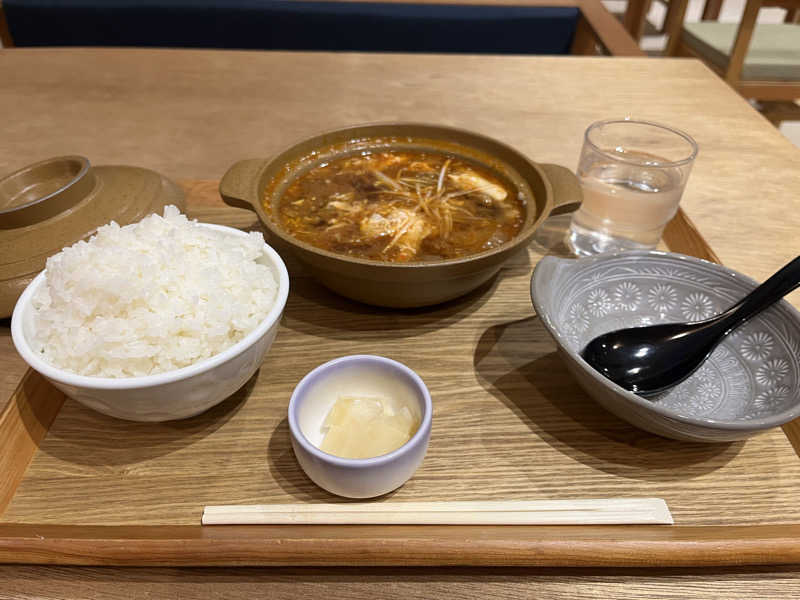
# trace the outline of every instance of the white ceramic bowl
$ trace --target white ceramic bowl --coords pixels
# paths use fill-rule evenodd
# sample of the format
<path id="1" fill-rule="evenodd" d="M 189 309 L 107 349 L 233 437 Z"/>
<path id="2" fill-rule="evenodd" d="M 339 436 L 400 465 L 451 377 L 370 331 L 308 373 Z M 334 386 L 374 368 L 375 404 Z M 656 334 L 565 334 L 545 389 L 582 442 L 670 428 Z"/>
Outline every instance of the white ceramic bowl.
<path id="1" fill-rule="evenodd" d="M 354 355 L 336 359 L 319 366 L 304 377 L 296 387 L 289 403 L 288 416 L 292 445 L 298 462 L 310 479 L 322 488 L 334 494 L 351 498 L 369 498 L 385 494 L 403 485 L 413 474 L 422 462 L 429 442 L 432 422 L 432 405 L 429 393 L 421 378 L 413 371 L 399 362 L 383 357 L 367 355 Z M 418 410 L 421 420 L 419 428 L 406 444 L 387 454 L 373 458 L 359 459 L 340 458 L 319 449 L 323 438 L 322 423 L 338 397 L 349 393 L 356 395 L 387 395 L 402 399 Z"/>
<path id="2" fill-rule="evenodd" d="M 30 367 L 37 371 L 68 396 L 90 408 L 104 414 L 126 420 L 157 422 L 186 418 L 199 414 L 216 405 L 239 389 L 259 368 L 276 335 L 282 313 L 288 297 L 289 281 L 287 270 L 281 258 L 272 248 L 264 244 L 263 264 L 271 268 L 278 284 L 275 304 L 261 323 L 244 338 L 223 352 L 178 370 L 146 376 L 126 378 L 111 378 L 83 376 L 59 369 L 45 362 L 32 350 L 27 340 L 33 326 L 32 321 L 31 300 L 37 289 L 45 282 L 45 272 L 40 273 L 28 286 L 19 299 L 13 312 L 11 325 L 13 341 L 17 350 Z M 200 225 L 232 235 L 246 236 L 244 232 L 229 227 L 207 224 Z"/>
<path id="3" fill-rule="evenodd" d="M 593 369 L 580 356 L 580 351 L 594 337 L 616 329 L 669 322 L 700 321 L 720 312 L 742 298 L 758 285 L 752 279 L 720 265 L 678 254 L 655 251 L 631 251 L 578 259 L 544 258 L 537 264 L 530 289 L 537 314 L 560 348 L 568 368 L 588 394 L 602 406 L 636 426 L 660 435 L 681 440 L 719 442 L 743 439 L 800 416 L 800 313 L 783 300 L 756 316 L 724 338 L 701 367 L 685 381 L 655 397 L 643 398 L 618 386 Z"/>

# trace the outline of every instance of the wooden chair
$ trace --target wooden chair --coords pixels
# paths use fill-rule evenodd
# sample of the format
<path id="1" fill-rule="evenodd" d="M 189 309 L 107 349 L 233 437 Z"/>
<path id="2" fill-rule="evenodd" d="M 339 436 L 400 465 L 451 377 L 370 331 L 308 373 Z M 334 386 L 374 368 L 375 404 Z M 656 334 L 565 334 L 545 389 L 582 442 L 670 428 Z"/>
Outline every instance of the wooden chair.
<path id="1" fill-rule="evenodd" d="M 721 10 L 723 4 L 723 0 L 707 0 L 702 15 L 702 20 L 718 20 Z M 779 1 L 773 2 L 765 1 L 762 7 L 775 6 L 787 8 L 787 11 L 784 22 L 789 23 L 794 23 L 798 22 L 798 16 L 800 16 L 800 7 L 787 7 L 784 3 Z"/>
<path id="2" fill-rule="evenodd" d="M 652 4 L 653 0 L 628 0 L 626 10 L 623 16 L 623 23 L 626 29 L 637 42 L 641 40 L 643 34 L 646 28 L 646 18 Z M 672 0 L 657 0 L 666 6 L 666 13 L 662 26 L 656 30 L 661 33 L 666 33 L 676 18 L 676 9 L 679 3 Z M 703 15 L 703 20 L 711 19 L 716 20 L 723 0 L 707 0 Z M 715 16 L 711 17 L 705 17 L 708 8 L 712 4 L 717 7 Z"/>
<path id="3" fill-rule="evenodd" d="M 763 0 L 747 0 L 740 23 L 722 23 L 714 21 L 702 21 L 698 23 L 683 23 L 688 0 L 670 0 L 676 4 L 676 14 L 668 32 L 669 37 L 666 56 L 692 56 L 702 60 L 723 77 L 725 81 L 746 98 L 767 102 L 778 102 L 782 108 L 781 118 L 800 118 L 800 109 L 792 102 L 800 96 L 800 25 L 794 23 L 766 24 L 755 25 L 759 10 L 768 4 Z M 800 9 L 800 0 L 771 0 L 769 5 L 778 5 L 791 10 Z"/>

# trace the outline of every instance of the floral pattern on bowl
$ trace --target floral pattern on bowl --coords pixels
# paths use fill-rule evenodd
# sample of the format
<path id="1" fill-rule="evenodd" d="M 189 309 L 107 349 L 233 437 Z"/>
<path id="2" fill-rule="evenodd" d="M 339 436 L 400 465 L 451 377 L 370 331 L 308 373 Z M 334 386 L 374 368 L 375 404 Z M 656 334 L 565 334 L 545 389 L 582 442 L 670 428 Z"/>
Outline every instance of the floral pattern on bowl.
<path id="1" fill-rule="evenodd" d="M 738 429 L 761 429 L 785 422 L 800 412 L 800 316 L 787 302 L 781 301 L 732 332 L 716 348 L 700 369 L 684 382 L 654 398 L 646 400 L 623 390 L 593 371 L 577 355 L 593 337 L 620 328 L 672 322 L 697 321 L 709 318 L 728 308 L 755 287 L 756 283 L 740 274 L 715 264 L 685 256 L 655 251 L 622 253 L 575 260 L 547 257 L 540 263 L 532 283 L 532 292 L 539 314 L 556 340 L 571 357 L 570 369 L 589 371 L 591 380 L 616 389 L 606 390 L 603 404 L 624 418 L 621 406 L 608 407 L 611 393 L 630 396 L 642 409 L 652 408 L 661 415 L 697 424 L 733 425 Z"/>

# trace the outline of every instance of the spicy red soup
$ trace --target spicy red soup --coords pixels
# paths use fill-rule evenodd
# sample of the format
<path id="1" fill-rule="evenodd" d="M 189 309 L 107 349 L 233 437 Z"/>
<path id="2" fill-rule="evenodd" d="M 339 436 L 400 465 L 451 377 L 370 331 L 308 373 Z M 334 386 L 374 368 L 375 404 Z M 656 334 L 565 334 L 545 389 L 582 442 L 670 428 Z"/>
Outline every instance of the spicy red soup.
<path id="1" fill-rule="evenodd" d="M 393 262 L 402 262 L 458 258 L 491 249 L 510 241 L 520 230 L 524 219 L 523 203 L 513 188 L 485 170 L 452 156 L 436 152 L 388 151 L 342 158 L 312 169 L 295 180 L 284 192 L 278 212 L 279 223 L 292 236 L 318 248 L 355 257 Z"/>

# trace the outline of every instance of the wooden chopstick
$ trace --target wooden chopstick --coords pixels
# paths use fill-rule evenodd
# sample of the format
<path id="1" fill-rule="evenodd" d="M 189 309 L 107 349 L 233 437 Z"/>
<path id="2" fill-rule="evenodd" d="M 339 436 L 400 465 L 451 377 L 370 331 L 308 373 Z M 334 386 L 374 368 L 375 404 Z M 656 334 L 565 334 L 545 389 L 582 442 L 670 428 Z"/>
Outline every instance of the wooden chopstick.
<path id="1" fill-rule="evenodd" d="M 345 503 L 337 504 L 289 504 L 205 506 L 202 518 L 203 525 L 242 524 L 364 524 L 421 525 L 425 524 L 456 525 L 535 525 L 642 524 L 673 524 L 673 519 L 665 501 L 658 498 L 611 498 L 603 499 L 504 501 L 408 502 Z"/>

